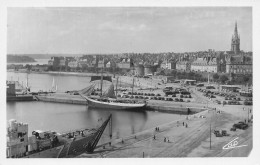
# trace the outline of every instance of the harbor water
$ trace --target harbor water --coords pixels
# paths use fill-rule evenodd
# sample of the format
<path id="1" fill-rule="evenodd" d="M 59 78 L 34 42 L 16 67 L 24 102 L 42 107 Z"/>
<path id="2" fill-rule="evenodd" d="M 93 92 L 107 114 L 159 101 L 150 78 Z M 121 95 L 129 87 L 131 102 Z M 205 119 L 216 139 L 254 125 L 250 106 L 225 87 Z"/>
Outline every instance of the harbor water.
<path id="1" fill-rule="evenodd" d="M 56 103 L 34 101 L 29 102 L 7 102 L 6 110 L 7 114 L 7 121 L 10 119 L 15 119 L 20 122 L 29 123 L 29 135 L 34 130 L 50 130 L 60 132 L 64 132 L 84 128 L 91 128 L 99 126 L 111 113 L 112 117 L 113 136 L 118 138 L 127 136 L 165 123 L 177 120 L 182 117 L 179 115 L 154 112 L 138 112 L 102 109 L 90 109 L 85 105 L 80 105 Z M 31 86 L 32 91 L 47 90 L 51 89 L 53 77 L 57 80 L 59 88 L 59 92 L 63 92 L 67 90 L 77 90 L 82 89 L 89 84 L 90 77 L 64 76 L 45 74 L 29 74 L 29 86 Z M 26 73 L 19 73 L 7 72 L 7 80 L 18 80 L 18 76 L 20 81 L 26 81 Z M 108 135 L 107 130 L 103 135 Z"/>

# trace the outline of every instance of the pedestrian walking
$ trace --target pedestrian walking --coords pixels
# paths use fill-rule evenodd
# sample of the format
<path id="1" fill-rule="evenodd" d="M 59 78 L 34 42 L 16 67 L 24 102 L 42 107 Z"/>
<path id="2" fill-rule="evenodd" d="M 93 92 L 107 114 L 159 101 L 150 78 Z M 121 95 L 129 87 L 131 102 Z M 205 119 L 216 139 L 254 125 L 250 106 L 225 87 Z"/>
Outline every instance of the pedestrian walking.
<path id="1" fill-rule="evenodd" d="M 185 123 L 183 121 L 183 127 Z"/>
<path id="2" fill-rule="evenodd" d="M 154 138 L 154 141 L 156 139 L 155 134 L 153 138 Z"/>
<path id="3" fill-rule="evenodd" d="M 188 125 L 186 122 L 186 127 L 187 129 Z"/>

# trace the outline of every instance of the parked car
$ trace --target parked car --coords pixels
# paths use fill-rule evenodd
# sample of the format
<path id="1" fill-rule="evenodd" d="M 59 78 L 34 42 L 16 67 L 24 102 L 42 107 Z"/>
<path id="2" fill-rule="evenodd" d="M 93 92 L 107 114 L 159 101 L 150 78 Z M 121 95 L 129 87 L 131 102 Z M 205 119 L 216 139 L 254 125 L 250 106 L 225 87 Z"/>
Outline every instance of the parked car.
<path id="1" fill-rule="evenodd" d="M 213 86 L 207 86 L 206 89 L 215 89 L 215 87 Z"/>
<path id="2" fill-rule="evenodd" d="M 176 93 L 173 91 L 167 91 L 163 93 L 165 93 L 165 95 L 171 95 Z"/>
<path id="3" fill-rule="evenodd" d="M 247 124 L 243 122 L 239 122 L 235 124 L 234 123 L 233 128 L 240 129 L 244 130 L 248 128 L 248 124 Z"/>
<path id="4" fill-rule="evenodd" d="M 186 91 L 182 91 L 181 94 L 186 95 L 190 95 L 190 92 Z"/>
<path id="5" fill-rule="evenodd" d="M 166 87 L 163 89 L 163 93 L 164 92 L 172 91 L 173 89 L 173 87 Z"/>
<path id="6" fill-rule="evenodd" d="M 244 105 L 253 105 L 253 102 L 251 101 L 244 101 Z"/>
<path id="7" fill-rule="evenodd" d="M 214 130 L 214 133 L 216 137 L 222 137 L 223 136 L 220 132 L 219 130 Z"/>
<path id="8" fill-rule="evenodd" d="M 217 104 L 221 104 L 221 101 L 217 100 L 213 101 Z"/>
<path id="9" fill-rule="evenodd" d="M 197 84 L 196 87 L 203 87 L 205 85 L 203 84 Z"/>
<path id="10" fill-rule="evenodd" d="M 212 95 L 208 96 L 211 98 L 216 98 L 216 96 Z"/>

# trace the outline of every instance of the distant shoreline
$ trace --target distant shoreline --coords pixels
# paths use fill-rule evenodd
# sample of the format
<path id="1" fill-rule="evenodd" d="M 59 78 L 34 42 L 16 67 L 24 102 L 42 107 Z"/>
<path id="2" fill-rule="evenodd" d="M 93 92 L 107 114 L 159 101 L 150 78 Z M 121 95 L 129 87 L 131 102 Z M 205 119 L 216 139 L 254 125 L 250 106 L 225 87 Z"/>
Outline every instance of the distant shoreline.
<path id="1" fill-rule="evenodd" d="M 97 74 L 95 73 L 89 73 L 83 72 L 85 73 L 79 72 L 65 72 L 49 71 L 42 72 L 32 71 L 28 72 L 27 70 L 23 70 L 15 71 L 11 69 L 10 69 L 6 71 L 8 72 L 23 73 L 29 73 L 44 74 L 48 74 L 63 75 L 69 75 L 78 76 L 85 77 L 83 76 L 89 77 L 95 75 Z M 113 76 L 113 74 L 107 73 L 103 74 L 106 75 Z"/>
<path id="2" fill-rule="evenodd" d="M 54 75 L 71 76 L 86 77 L 90 77 L 98 74 L 94 73 L 90 73 L 74 72 L 58 72 L 54 71 L 42 72 L 30 71 L 29 74 L 31 73 L 40 74 L 50 74 Z M 142 80 L 138 82 L 141 84 L 137 85 L 135 81 L 135 87 L 144 88 L 153 88 L 155 87 L 157 83 L 153 80 L 154 81 L 153 83 L 149 82 L 149 85 L 147 80 L 141 79 L 139 77 L 139 80 Z M 128 86 L 130 85 L 131 86 L 133 81 L 132 77 L 123 76 L 119 76 L 120 78 L 119 82 L 120 81 Z M 18 71 L 10 70 L 10 69 L 6 71 L 8 72 L 21 73 L 28 73 L 28 71 L 26 70 L 22 70 Z M 113 74 L 109 73 L 105 73 L 104 75 L 113 77 Z M 118 77 L 117 75 L 116 77 Z"/>
<path id="3" fill-rule="evenodd" d="M 31 63 L 37 63 L 39 61 L 24 61 L 18 62 L 8 61 L 7 64 L 18 64 Z M 46 63 L 46 65 L 47 65 L 47 64 Z"/>

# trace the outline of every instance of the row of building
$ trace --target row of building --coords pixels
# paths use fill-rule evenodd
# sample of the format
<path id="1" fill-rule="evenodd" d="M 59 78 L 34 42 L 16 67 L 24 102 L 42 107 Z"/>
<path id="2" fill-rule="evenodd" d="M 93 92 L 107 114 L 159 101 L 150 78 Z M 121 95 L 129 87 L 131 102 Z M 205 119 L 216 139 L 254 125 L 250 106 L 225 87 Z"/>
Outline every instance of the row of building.
<path id="1" fill-rule="evenodd" d="M 231 52 L 214 52 L 214 55 L 207 55 L 203 57 L 198 57 L 194 59 L 184 60 L 167 60 L 163 62 L 162 62 L 160 67 L 163 69 L 174 69 L 182 71 L 191 72 L 189 71 L 196 72 L 205 72 L 220 73 L 224 73 L 245 74 L 252 74 L 253 70 L 252 65 L 252 56 L 245 53 L 244 52 L 240 52 L 240 54 L 234 54 Z"/>
<path id="2" fill-rule="evenodd" d="M 83 68 L 114 68 L 127 69 L 131 69 L 131 68 L 133 65 L 132 59 L 128 58 L 122 58 L 116 61 L 115 60 L 101 59 L 97 58 L 96 56 L 92 56 L 92 59 L 83 58 L 77 57 L 51 57 L 51 58 L 48 62 L 48 66 L 51 66 L 55 68 L 62 67 L 66 68 L 69 67 L 70 69 Z"/>
<path id="3" fill-rule="evenodd" d="M 246 74 L 252 74 L 253 70 L 252 65 L 253 62 L 252 57 L 252 53 L 248 53 L 241 51 L 240 50 L 240 38 L 238 34 L 237 28 L 237 24 L 236 22 L 234 33 L 231 40 L 231 51 L 220 51 L 216 52 L 216 51 L 210 49 L 209 51 L 202 54 L 194 54 L 190 55 L 184 54 L 180 55 L 179 57 L 172 60 L 168 60 L 164 61 L 161 65 L 161 68 L 166 69 L 173 69 L 185 71 L 190 72 L 188 71 L 203 72 L 211 72 L 216 73 L 218 72 L 223 73 Z"/>

